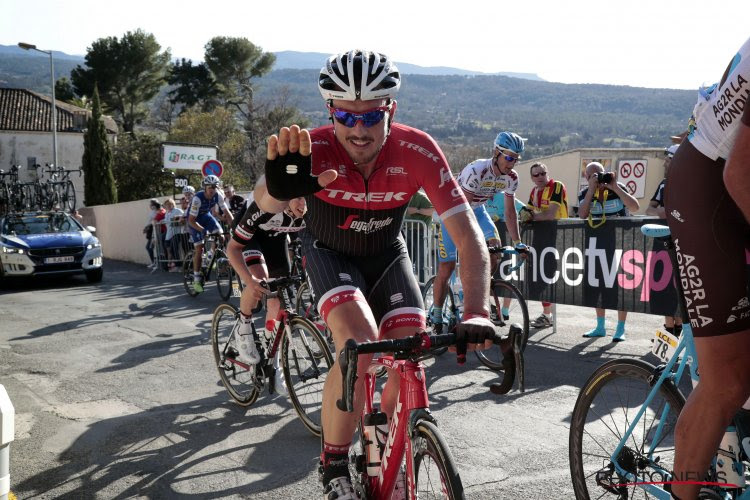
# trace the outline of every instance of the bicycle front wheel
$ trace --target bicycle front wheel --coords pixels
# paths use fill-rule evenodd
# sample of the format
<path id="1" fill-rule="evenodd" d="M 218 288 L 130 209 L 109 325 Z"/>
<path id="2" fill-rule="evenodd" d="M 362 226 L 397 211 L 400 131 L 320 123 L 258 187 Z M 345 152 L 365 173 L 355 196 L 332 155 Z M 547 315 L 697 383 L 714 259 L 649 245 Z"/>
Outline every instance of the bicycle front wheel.
<path id="1" fill-rule="evenodd" d="M 577 499 L 601 498 L 610 494 L 613 498 L 634 498 L 636 486 L 628 485 L 652 477 L 669 478 L 664 473 L 671 473 L 674 463 L 674 431 L 677 419 L 685 403 L 685 397 L 669 380 L 661 385 L 638 422 L 633 420 L 643 406 L 652 387 L 651 381 L 656 372 L 654 366 L 639 360 L 614 360 L 604 364 L 593 373 L 580 392 L 573 411 L 569 437 L 569 458 L 572 481 Z M 617 458 L 618 466 L 633 476 L 629 477 L 615 469 L 611 457 L 628 428 L 633 431 Z"/>
<path id="2" fill-rule="evenodd" d="M 412 442 L 415 477 L 414 482 L 418 499 L 461 499 L 465 498 L 462 484 L 456 464 L 444 439 L 435 425 L 429 421 L 421 420 L 415 427 Z"/>
<path id="3" fill-rule="evenodd" d="M 315 325 L 306 318 L 293 317 L 283 339 L 281 357 L 284 377 L 288 393 L 293 406 L 297 412 L 304 425 L 316 436 L 321 436 L 321 411 L 324 382 L 333 363 L 333 357 L 326 342 Z"/>
<path id="4" fill-rule="evenodd" d="M 228 301 L 232 293 L 232 283 L 234 272 L 226 255 L 223 250 L 218 250 L 215 258 L 216 266 L 216 278 L 217 288 L 220 296 L 223 301 Z"/>
<path id="5" fill-rule="evenodd" d="M 211 329 L 211 341 L 214 360 L 223 384 L 234 401 L 243 406 L 249 406 L 257 400 L 260 391 L 255 383 L 255 365 L 242 366 L 236 362 L 238 352 L 235 346 L 235 338 L 239 324 L 238 319 L 238 310 L 229 304 L 220 304 L 214 312 Z"/>
<path id="6" fill-rule="evenodd" d="M 517 323 L 522 326 L 523 338 L 521 342 L 523 352 L 526 348 L 529 332 L 529 317 L 526 302 L 523 296 L 516 286 L 509 282 L 501 280 L 492 280 L 490 297 L 492 309 L 496 310 L 497 318 L 495 322 L 503 335 L 508 333 L 510 324 Z M 493 346 L 492 348 L 482 351 L 475 351 L 480 362 L 487 367 L 497 371 L 503 369 L 502 361 L 503 355 L 499 346 Z M 508 306 L 509 312 L 507 321 L 502 314 L 502 308 L 507 299 L 511 299 Z"/>
<path id="7" fill-rule="evenodd" d="M 193 297 L 197 296 L 199 292 L 195 291 L 193 284 L 195 279 L 193 271 L 193 263 L 194 253 L 191 251 L 187 253 L 184 259 L 182 267 L 183 283 L 184 288 L 186 292 L 189 296 Z"/>

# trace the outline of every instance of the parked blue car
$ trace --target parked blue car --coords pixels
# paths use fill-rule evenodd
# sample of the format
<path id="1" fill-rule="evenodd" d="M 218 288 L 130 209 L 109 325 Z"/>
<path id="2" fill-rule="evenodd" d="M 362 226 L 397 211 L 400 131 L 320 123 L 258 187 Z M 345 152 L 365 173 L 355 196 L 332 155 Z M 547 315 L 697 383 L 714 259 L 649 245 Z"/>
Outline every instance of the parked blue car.
<path id="1" fill-rule="evenodd" d="M 39 213 L 18 213 L 5 215 L 0 220 L 0 278 L 51 275 L 85 274 L 89 282 L 100 282 L 103 276 L 102 251 L 99 240 L 93 235 L 95 228 L 82 226 L 75 218 L 64 212 L 41 212 Z"/>

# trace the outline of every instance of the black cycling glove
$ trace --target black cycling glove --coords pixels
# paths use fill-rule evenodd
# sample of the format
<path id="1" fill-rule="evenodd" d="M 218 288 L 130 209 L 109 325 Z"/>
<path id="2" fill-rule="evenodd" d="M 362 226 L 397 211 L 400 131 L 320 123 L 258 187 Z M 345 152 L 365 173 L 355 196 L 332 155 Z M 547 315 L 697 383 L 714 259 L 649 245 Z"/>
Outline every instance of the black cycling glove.
<path id="1" fill-rule="evenodd" d="M 492 322 L 485 318 L 481 317 L 474 317 L 458 324 L 454 329 L 456 336 L 456 343 L 457 363 L 462 364 L 466 361 L 467 344 L 482 344 L 489 339 L 494 339 L 496 331 Z"/>
<path id="2" fill-rule="evenodd" d="M 284 155 L 280 155 L 274 160 L 265 160 L 265 175 L 268 192 L 275 199 L 285 201 L 315 193 L 323 188 L 318 183 L 317 176 L 311 175 L 311 155 L 304 156 L 298 152 L 289 152 Z"/>

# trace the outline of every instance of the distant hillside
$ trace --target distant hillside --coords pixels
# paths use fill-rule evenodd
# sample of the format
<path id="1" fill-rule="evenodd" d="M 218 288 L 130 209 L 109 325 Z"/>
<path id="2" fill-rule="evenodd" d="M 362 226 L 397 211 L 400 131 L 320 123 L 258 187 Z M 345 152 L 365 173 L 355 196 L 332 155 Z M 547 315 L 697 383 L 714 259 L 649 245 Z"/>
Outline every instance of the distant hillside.
<path id="1" fill-rule="evenodd" d="M 532 81 L 496 75 L 464 76 L 407 75 L 403 79 L 396 120 L 428 131 L 438 140 L 457 145 L 489 145 L 497 132 L 504 129 L 516 131 L 528 140 L 528 156 L 540 156 L 578 147 L 594 147 L 661 146 L 668 142 L 668 137 L 684 130 L 696 98 L 695 92 L 686 90 L 650 89 L 624 86 L 572 84 Z M 258 97 L 265 98 L 277 94 L 280 87 L 288 88 L 294 104 L 319 124 L 326 123 L 327 116 L 316 86 L 317 70 L 276 70 L 259 80 Z"/>
<path id="2" fill-rule="evenodd" d="M 398 101 L 397 121 L 429 131 L 448 150 L 455 165 L 476 154 L 487 154 L 492 140 L 498 130 L 513 130 L 528 139 L 526 159 L 580 147 L 622 147 L 665 146 L 670 136 L 683 131 L 696 99 L 694 91 L 603 85 L 564 84 L 498 75 L 475 74 L 452 68 L 425 68 L 398 62 L 404 77 Z M 256 82 L 258 100 L 269 100 L 279 96 L 285 88 L 291 97 L 291 104 L 298 107 L 316 125 L 327 123 L 327 116 L 316 85 L 317 73 L 327 54 L 292 52 L 279 52 L 276 69 Z M 26 88 L 45 93 L 50 93 L 48 56 L 0 45 L 0 86 Z M 83 57 L 55 53 L 55 77 L 67 76 L 76 64 L 83 64 Z M 451 70 L 455 74 L 423 74 Z"/>
<path id="3" fill-rule="evenodd" d="M 277 59 L 274 68 L 275 70 L 288 69 L 314 69 L 319 70 L 330 54 L 311 52 L 281 51 L 274 53 Z M 397 66 L 402 74 L 439 75 L 481 75 L 485 73 L 449 67 L 427 67 L 396 61 Z M 545 81 L 535 74 L 525 73 L 500 72 L 496 74 L 500 75 L 539 81 Z"/>

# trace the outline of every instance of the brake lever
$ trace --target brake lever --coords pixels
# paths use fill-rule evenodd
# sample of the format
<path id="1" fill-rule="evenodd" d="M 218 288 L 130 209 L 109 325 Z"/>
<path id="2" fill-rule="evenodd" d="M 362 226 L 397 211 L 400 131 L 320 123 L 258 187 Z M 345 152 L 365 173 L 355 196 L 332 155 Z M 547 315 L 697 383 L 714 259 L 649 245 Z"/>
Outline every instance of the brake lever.
<path id="1" fill-rule="evenodd" d="M 346 341 L 344 348 L 341 351 L 339 357 L 339 363 L 342 375 L 342 398 L 336 401 L 336 405 L 339 410 L 345 412 L 353 412 L 353 404 L 354 386 L 357 379 L 357 344 L 355 340 L 350 339 Z"/>

